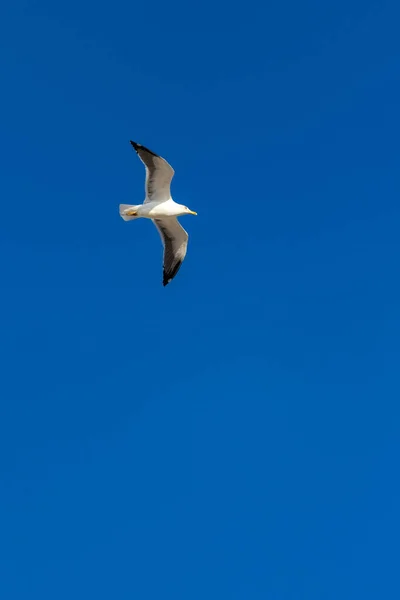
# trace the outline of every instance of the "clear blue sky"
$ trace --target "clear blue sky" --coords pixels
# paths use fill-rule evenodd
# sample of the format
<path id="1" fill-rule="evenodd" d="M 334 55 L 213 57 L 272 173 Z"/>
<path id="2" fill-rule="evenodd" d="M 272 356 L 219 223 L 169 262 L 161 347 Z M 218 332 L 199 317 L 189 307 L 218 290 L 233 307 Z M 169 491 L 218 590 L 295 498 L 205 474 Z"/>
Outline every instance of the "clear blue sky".
<path id="1" fill-rule="evenodd" d="M 400 84 L 399 3 L 394 1 L 317 0 L 262 2 L 96 2 L 85 0 L 65 3 L 16 0 L 1 8 L 0 29 L 1 334 L 0 355 L 0 597 L 5 600 L 146 600 L 151 599 L 312 600 L 399 599 L 398 555 L 400 488 L 399 482 L 400 240 Z M 176 279 L 165 290 L 161 283 L 162 250 L 156 229 L 147 221 L 122 222 L 117 204 L 142 202 L 144 169 L 128 142 L 132 138 L 166 157 L 176 169 L 172 190 L 175 200 L 191 207 L 200 216 L 181 219 L 190 234 L 188 255 Z"/>

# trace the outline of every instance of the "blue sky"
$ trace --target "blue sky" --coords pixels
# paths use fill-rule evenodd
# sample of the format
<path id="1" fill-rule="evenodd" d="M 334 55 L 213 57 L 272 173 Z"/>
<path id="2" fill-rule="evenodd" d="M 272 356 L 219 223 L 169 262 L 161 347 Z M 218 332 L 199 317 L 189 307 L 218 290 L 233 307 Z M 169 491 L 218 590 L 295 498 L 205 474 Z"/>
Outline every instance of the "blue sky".
<path id="1" fill-rule="evenodd" d="M 120 599 L 308 599 L 398 598 L 399 480 L 399 263 L 400 55 L 398 2 L 345 0 L 233 4 L 207 1 L 201 3 L 55 2 L 17 0 L 2 7 L 0 22 L 1 247 L 0 510 L 0 594 L 6 600 Z M 156 229 L 146 220 L 125 224 L 118 215 L 118 204 L 142 202 L 144 168 L 129 145 L 130 138 L 165 156 L 176 169 L 172 190 L 175 200 L 191 207 L 200 216 L 181 219 L 190 235 L 188 255 L 175 281 L 162 288 L 162 250 Z"/>

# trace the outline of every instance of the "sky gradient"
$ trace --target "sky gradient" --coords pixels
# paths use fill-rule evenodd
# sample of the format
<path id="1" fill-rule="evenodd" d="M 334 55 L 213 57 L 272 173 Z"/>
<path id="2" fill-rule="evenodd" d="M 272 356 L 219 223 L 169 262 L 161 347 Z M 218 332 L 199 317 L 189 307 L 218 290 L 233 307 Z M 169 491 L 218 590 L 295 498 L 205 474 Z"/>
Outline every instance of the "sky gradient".
<path id="1" fill-rule="evenodd" d="M 399 272 L 400 6 L 395 2 L 340 0 L 234 4 L 226 2 L 72 2 L 15 1 L 0 8 L 0 136 L 2 216 L 0 222 L 1 301 L 0 326 L 0 596 L 6 600 L 109 600 L 188 599 L 311 600 L 398 599 L 400 592 L 398 573 L 399 505 L 399 423 L 400 297 Z M 189 233 L 188 254 L 176 279 L 162 288 L 162 248 L 156 229 L 146 220 L 124 223 L 118 215 L 118 203 L 140 203 L 144 196 L 144 168 L 130 145 L 131 138 L 163 156 L 174 166 L 173 197 L 199 214 L 180 220 Z"/>

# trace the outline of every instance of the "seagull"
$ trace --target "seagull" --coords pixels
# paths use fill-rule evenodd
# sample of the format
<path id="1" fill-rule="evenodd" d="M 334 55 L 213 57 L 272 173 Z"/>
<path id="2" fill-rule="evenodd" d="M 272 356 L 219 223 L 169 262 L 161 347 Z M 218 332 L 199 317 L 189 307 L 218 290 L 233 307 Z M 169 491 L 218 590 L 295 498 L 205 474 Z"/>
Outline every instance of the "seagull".
<path id="1" fill-rule="evenodd" d="M 187 253 L 188 234 L 180 224 L 176 217 L 188 214 L 193 215 L 198 215 L 186 206 L 177 203 L 171 198 L 170 187 L 171 181 L 174 175 L 174 171 L 167 161 L 144 146 L 130 140 L 132 146 L 145 166 L 146 173 L 145 188 L 146 197 L 143 204 L 137 205 L 120 204 L 119 209 L 120 216 L 127 222 L 139 218 L 147 218 L 152 220 L 159 232 L 164 247 L 163 266 L 163 286 L 167 286 L 177 274 Z"/>

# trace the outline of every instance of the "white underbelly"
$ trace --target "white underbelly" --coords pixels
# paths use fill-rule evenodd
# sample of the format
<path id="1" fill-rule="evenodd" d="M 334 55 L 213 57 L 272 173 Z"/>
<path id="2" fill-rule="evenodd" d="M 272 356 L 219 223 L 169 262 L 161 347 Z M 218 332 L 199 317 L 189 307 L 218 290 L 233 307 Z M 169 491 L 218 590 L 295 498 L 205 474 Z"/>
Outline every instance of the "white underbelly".
<path id="1" fill-rule="evenodd" d="M 157 218 L 170 217 L 176 216 L 178 212 L 176 205 L 173 201 L 168 201 L 160 203 L 146 203 L 141 206 L 139 213 L 141 217 L 153 219 Z"/>

